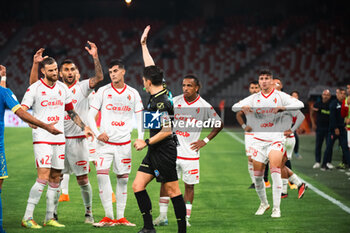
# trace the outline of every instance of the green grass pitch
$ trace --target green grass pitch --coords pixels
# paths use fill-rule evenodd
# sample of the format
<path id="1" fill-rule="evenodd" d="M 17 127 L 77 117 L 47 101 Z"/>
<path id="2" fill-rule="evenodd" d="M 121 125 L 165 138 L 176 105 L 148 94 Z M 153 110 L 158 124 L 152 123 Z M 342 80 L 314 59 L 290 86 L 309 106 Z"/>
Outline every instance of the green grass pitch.
<path id="1" fill-rule="evenodd" d="M 222 132 L 202 150 L 200 164 L 201 168 L 201 183 L 195 186 L 195 197 L 191 219 L 191 226 L 187 232 L 214 233 L 245 232 L 350 232 L 350 215 L 329 201 L 320 196 L 311 190 L 307 191 L 303 199 L 297 199 L 297 190 L 289 190 L 289 197 L 282 200 L 281 207 L 282 218 L 278 219 L 272 219 L 269 211 L 262 216 L 253 215 L 260 204 L 256 192 L 247 188 L 251 184 L 247 169 L 247 162 L 243 145 L 231 137 L 226 132 Z M 2 198 L 4 217 L 4 228 L 8 233 L 29 232 L 117 232 L 121 233 L 136 232 L 143 226 L 142 218 L 132 191 L 131 185 L 139 165 L 147 150 L 139 152 L 133 151 L 133 163 L 128 188 L 128 200 L 125 215 L 129 221 L 136 223 L 136 227 L 117 226 L 110 228 L 97 229 L 84 223 L 84 209 L 80 192 L 74 176 L 71 176 L 69 189 L 70 201 L 59 204 L 58 212 L 60 222 L 67 226 L 63 229 L 58 229 L 47 227 L 37 230 L 22 229 L 21 223 L 30 189 L 36 178 L 31 132 L 30 128 L 5 128 L 5 144 L 9 178 L 5 180 L 2 193 Z M 314 140 L 314 136 L 301 136 L 301 154 L 305 157 L 301 160 L 292 160 L 293 168 L 299 176 L 316 187 L 349 207 L 350 203 L 350 182 L 344 172 L 334 171 L 320 172 L 312 169 Z M 95 169 L 92 165 L 89 177 L 93 190 L 93 212 L 96 222 L 104 217 L 104 213 L 99 196 Z M 159 210 L 158 204 L 159 184 L 153 180 L 147 189 L 152 201 L 154 218 L 158 216 Z M 41 225 L 44 219 L 46 204 L 46 191 L 44 191 L 40 201 L 34 212 L 34 219 Z M 156 228 L 158 233 L 178 231 L 171 203 L 168 214 L 169 226 Z M 267 193 L 270 204 L 272 204 L 271 188 L 268 188 Z M 111 174 L 112 186 L 115 191 L 115 175 Z M 340 160 L 339 152 L 335 151 L 334 160 Z M 242 133 L 236 133 L 239 137 L 243 138 Z M 180 186 L 183 191 L 182 180 Z"/>

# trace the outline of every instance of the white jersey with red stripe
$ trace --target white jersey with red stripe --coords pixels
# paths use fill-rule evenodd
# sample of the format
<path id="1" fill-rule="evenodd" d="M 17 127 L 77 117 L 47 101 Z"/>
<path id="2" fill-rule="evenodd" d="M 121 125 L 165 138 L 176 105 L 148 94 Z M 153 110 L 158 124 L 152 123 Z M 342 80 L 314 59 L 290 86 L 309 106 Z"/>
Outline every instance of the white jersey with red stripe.
<path id="1" fill-rule="evenodd" d="M 119 91 L 113 87 L 111 83 L 100 88 L 96 94 L 90 106 L 96 109 L 101 111 L 101 122 L 100 131 L 101 133 L 106 132 L 109 138 L 109 143 L 125 143 L 130 141 L 131 136 L 131 132 L 133 128 L 133 114 L 139 112 L 143 110 L 143 106 L 141 98 L 137 90 L 125 84 L 124 88 Z"/>
<path id="2" fill-rule="evenodd" d="M 178 158 L 193 159 L 199 159 L 199 151 L 197 152 L 191 149 L 191 143 L 195 142 L 199 139 L 202 129 L 201 127 L 194 127 L 182 128 L 175 124 L 179 121 L 194 120 L 203 122 L 212 119 L 216 121 L 220 121 L 221 119 L 210 104 L 198 95 L 198 97 L 193 102 L 188 102 L 184 97 L 184 95 L 180 95 L 173 98 L 174 108 L 174 130 L 176 133 L 180 146 L 177 147 Z M 186 119 L 187 116 L 191 119 Z"/>
<path id="3" fill-rule="evenodd" d="M 91 89 L 89 84 L 89 80 L 85 80 L 81 82 L 77 81 L 69 87 L 68 86 L 69 89 L 72 93 L 72 98 L 73 98 L 72 102 L 75 110 L 81 119 L 86 125 L 87 123 L 87 119 L 89 108 L 89 100 L 88 98 L 89 94 L 94 90 L 92 89 Z M 84 131 L 72 121 L 68 114 L 66 112 L 65 117 L 64 126 L 66 138 L 85 137 L 84 135 Z"/>
<path id="4" fill-rule="evenodd" d="M 273 110 L 277 107 L 286 107 L 287 111 L 291 111 L 300 109 L 305 105 L 300 101 L 283 92 L 273 89 L 270 94 L 266 95 L 261 92 L 255 93 L 233 105 L 232 110 L 237 112 L 237 111 L 241 110 L 243 106 L 249 106 L 253 112 L 246 113 L 246 116 L 251 117 L 252 122 L 250 124 L 254 133 L 254 139 L 257 140 L 270 142 L 273 141 L 283 141 L 283 137 L 284 125 L 283 118 L 284 112 L 273 113 Z"/>
<path id="5" fill-rule="evenodd" d="M 24 96 L 22 101 L 22 105 L 33 109 L 33 116 L 42 121 L 46 123 L 51 123 L 57 121 L 59 122 L 55 124 L 56 128 L 64 133 L 64 118 L 65 110 L 73 109 L 72 100 L 72 93 L 64 83 L 58 81 L 51 87 L 44 83 L 43 79 L 40 79 L 29 87 L 26 92 Z M 51 134 L 42 128 L 32 129 L 33 141 L 35 143 L 60 144 L 65 144 L 65 138 L 64 134 L 56 135 Z"/>

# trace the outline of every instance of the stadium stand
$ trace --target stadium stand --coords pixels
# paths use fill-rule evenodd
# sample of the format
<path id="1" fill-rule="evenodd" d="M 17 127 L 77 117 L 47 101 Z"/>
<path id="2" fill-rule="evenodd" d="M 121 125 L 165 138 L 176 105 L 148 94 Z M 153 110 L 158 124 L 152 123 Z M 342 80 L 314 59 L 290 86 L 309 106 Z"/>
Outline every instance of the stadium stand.
<path id="1" fill-rule="evenodd" d="M 303 100 L 307 97 L 309 86 L 315 83 L 322 85 L 335 86 L 345 81 L 350 71 L 350 50 L 349 46 L 350 38 L 346 33 L 346 25 L 341 17 L 328 21 L 318 21 L 285 46 L 277 46 L 289 38 L 308 21 L 308 17 L 292 17 L 270 20 L 266 18 L 261 18 L 246 16 L 235 16 L 212 20 L 206 20 L 202 18 L 191 20 L 184 20 L 170 26 L 163 22 L 154 20 L 102 18 L 90 20 L 79 20 L 67 19 L 55 21 L 46 21 L 34 25 L 20 43 L 15 46 L 3 63 L 7 67 L 12 78 L 8 79 L 8 83 L 20 100 L 28 85 L 28 79 L 34 52 L 41 47 L 46 48 L 45 54 L 55 57 L 58 62 L 66 58 L 72 58 L 78 64 L 83 80 L 93 73 L 93 64 L 84 48 L 86 41 L 91 40 L 98 45 L 101 62 L 107 75 L 107 63 L 113 58 L 123 58 L 129 66 L 127 71 L 126 82 L 140 90 L 142 89 L 142 82 L 141 78 L 143 65 L 139 48 L 139 36 L 146 24 L 151 24 L 153 34 L 150 49 L 156 63 L 165 70 L 166 80 L 174 94 L 182 93 L 179 81 L 186 73 L 195 73 L 201 79 L 202 87 L 201 94 L 205 96 L 210 94 L 209 100 L 216 107 L 222 98 L 232 102 L 246 95 L 247 84 L 254 79 L 259 68 L 265 66 L 269 67 L 274 73 L 276 77 L 282 78 L 285 84 L 285 91 L 290 91 L 302 86 L 304 90 L 300 95 Z M 16 31 L 17 24 L 11 24 L 0 31 L 0 41 L 2 36 L 8 38 Z M 259 57 L 264 58 L 237 78 L 237 72 L 248 66 Z M 217 84 L 223 84 L 224 88 L 217 91 L 210 89 Z M 161 36 L 155 36 L 162 30 Z"/>
<path id="2" fill-rule="evenodd" d="M 227 88 L 217 95 L 217 99 L 225 98 L 226 99 L 234 98 L 236 100 L 245 96 L 248 82 L 256 79 L 256 75 L 259 67 L 269 67 L 273 72 L 275 77 L 279 77 L 285 82 L 284 89 L 287 93 L 293 90 L 300 90 L 301 96 L 305 100 L 308 96 L 308 91 L 310 87 L 317 85 L 332 86 L 337 86 L 342 84 L 349 79 L 350 65 L 349 67 L 350 57 L 350 36 L 344 33 L 347 26 L 342 19 L 334 19 L 332 23 L 321 21 L 301 35 L 296 42 L 288 46 L 283 47 L 275 52 L 272 56 L 266 58 L 260 64 L 256 66 L 243 76 L 227 85 Z"/>
<path id="3" fill-rule="evenodd" d="M 181 86 L 178 82 L 186 73 L 195 73 L 200 77 L 203 87 L 201 92 L 205 95 L 208 87 L 234 73 L 271 47 L 276 43 L 284 38 L 296 24 L 302 24 L 305 18 L 293 18 L 282 21 L 274 25 L 259 24 L 258 20 L 252 17 L 232 17 L 221 20 L 207 21 L 203 19 L 199 19 L 188 21 L 182 21 L 167 32 L 167 35 L 152 47 L 152 54 L 157 64 L 165 69 L 168 84 L 175 93 L 181 93 Z M 141 67 L 141 61 L 136 61 L 135 67 Z"/>
<path id="4" fill-rule="evenodd" d="M 143 20 L 130 21 L 123 19 L 111 19 L 105 18 L 96 20 L 78 22 L 71 19 L 67 19 L 51 22 L 43 22 L 33 26 L 26 37 L 12 50 L 11 55 L 7 57 L 3 63 L 7 68 L 12 77 L 8 79 L 8 86 L 13 88 L 20 100 L 28 85 L 29 75 L 32 63 L 33 56 L 36 50 L 42 47 L 46 49 L 43 55 L 48 55 L 53 57 L 60 63 L 63 59 L 70 58 L 74 60 L 78 66 L 83 79 L 88 77 L 93 74 L 93 64 L 84 48 L 87 40 L 91 40 L 98 45 L 101 62 L 104 68 L 104 73 L 108 72 L 106 64 L 113 58 L 120 58 L 125 59 L 129 54 L 134 52 L 139 47 L 139 32 L 143 30 L 144 24 Z M 162 23 L 151 21 L 155 32 L 160 28 Z"/>
<path id="5" fill-rule="evenodd" d="M 15 22 L 1 22 L 0 25 L 0 48 L 3 47 L 14 34 L 18 30 L 19 26 L 19 24 Z"/>

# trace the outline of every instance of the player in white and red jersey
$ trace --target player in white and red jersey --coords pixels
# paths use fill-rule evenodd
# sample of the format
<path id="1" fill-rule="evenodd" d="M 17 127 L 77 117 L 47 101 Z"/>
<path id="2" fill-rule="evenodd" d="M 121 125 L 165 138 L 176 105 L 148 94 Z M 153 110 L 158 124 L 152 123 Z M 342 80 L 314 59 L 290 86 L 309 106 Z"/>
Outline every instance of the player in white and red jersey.
<path id="1" fill-rule="evenodd" d="M 299 178 L 290 168 L 285 165 L 287 161 L 291 160 L 294 149 L 295 143 L 295 138 L 293 132 L 298 129 L 301 124 L 305 118 L 305 117 L 300 110 L 296 111 L 288 111 L 284 112 L 282 121 L 284 122 L 284 134 L 286 138 L 285 141 L 285 151 L 282 162 L 281 172 L 282 182 L 283 184 L 281 198 L 285 198 L 288 197 L 287 186 L 288 188 L 288 180 L 297 186 L 298 190 L 298 197 L 299 199 L 303 197 L 304 193 L 307 188 L 306 184 L 302 182 Z"/>
<path id="2" fill-rule="evenodd" d="M 62 176 L 60 184 L 61 193 L 59 197 L 59 202 L 70 201 L 69 194 L 69 186 L 70 174 L 64 173 L 66 174 L 62 174 Z M 75 66 L 75 79 L 79 81 L 80 81 L 80 74 L 79 70 L 77 66 Z M 57 204 L 56 208 L 55 213 L 54 215 L 56 219 L 58 218 L 57 215 Z M 67 149 L 67 144 L 66 146 L 66 151 Z M 40 51 L 39 49 L 38 53 Z M 88 142 L 89 144 L 89 139 Z M 31 76 L 32 78 L 32 75 Z"/>
<path id="3" fill-rule="evenodd" d="M 33 224 L 33 214 L 35 206 L 39 201 L 43 190 L 48 182 L 49 184 L 47 195 L 47 208 L 45 222 L 44 224 L 56 227 L 64 227 L 64 225 L 58 223 L 54 218 L 55 203 L 58 199 L 59 183 L 61 171 L 64 167 L 65 147 L 65 134 L 55 136 L 46 132 L 40 129 L 33 129 L 33 139 L 35 159 L 38 175 L 38 179 L 31 189 L 25 214 L 21 225 L 28 228 L 42 228 L 37 224 Z M 67 86 L 58 80 L 58 70 L 56 61 L 51 57 L 43 59 L 41 71 L 44 75 L 44 78 L 39 80 L 30 86 L 24 96 L 22 102 L 22 107 L 26 110 L 32 107 L 34 116 L 46 122 L 59 121 L 56 125 L 59 130 L 64 131 L 64 119 L 65 111 L 67 111 L 72 120 L 79 126 L 86 136 L 91 136 L 93 135 L 89 128 L 82 121 L 74 109 L 72 101 L 72 95 Z"/>
<path id="4" fill-rule="evenodd" d="M 88 179 L 89 167 L 89 152 L 86 138 L 83 131 L 71 120 L 70 116 L 66 112 L 64 119 L 64 126 L 66 142 L 65 151 L 65 167 L 62 172 L 63 174 L 63 178 L 61 184 L 62 194 L 59 199 L 59 201 L 69 201 L 68 191 L 69 175 L 74 173 L 81 190 L 83 200 L 85 208 L 85 223 L 92 223 L 94 222 L 92 214 L 92 189 Z M 87 122 L 87 118 L 89 107 L 88 97 L 99 82 L 103 80 L 103 74 L 101 65 L 98 56 L 97 46 L 88 40 L 89 47 L 84 47 L 92 57 L 94 61 L 95 69 L 95 76 L 83 81 L 79 81 L 80 74 L 79 73 L 76 66 L 72 60 L 66 59 L 60 65 L 60 69 L 59 74 L 65 84 L 72 93 L 72 102 L 76 111 L 84 122 Z M 32 73 L 30 81 L 33 82 L 38 76 Z M 41 54 L 33 59 L 40 59 L 42 56 L 42 52 Z M 55 217 L 57 221 L 57 213 L 55 212 Z"/>
<path id="5" fill-rule="evenodd" d="M 121 60 L 113 60 L 109 66 L 109 73 L 112 82 L 100 88 L 96 94 L 90 106 L 88 121 L 98 140 L 97 145 L 97 149 L 98 157 L 96 161 L 96 167 L 101 201 L 105 211 L 105 216 L 99 223 L 95 223 L 94 226 L 99 227 L 119 225 L 136 226 L 130 222 L 124 217 L 124 213 L 127 197 L 127 185 L 129 176 L 131 169 L 131 132 L 133 128 L 133 115 L 136 114 L 138 133 L 138 137 L 143 140 L 143 135 L 141 118 L 142 114 L 143 106 L 140 95 L 137 90 L 129 86 L 124 83 L 125 67 Z M 112 189 L 109 174 L 109 170 L 113 161 L 113 170 L 117 177 L 116 198 L 117 202 L 116 207 L 117 217 L 115 221 L 114 218 L 112 200 Z M 95 117 L 99 110 L 101 111 L 101 125 L 99 130 L 97 129 Z"/>
<path id="6" fill-rule="evenodd" d="M 295 145 L 296 145 L 296 137 L 294 133 L 299 127 L 305 118 L 305 117 L 300 110 L 296 111 L 286 111 L 283 117 L 283 121 L 285 126 L 283 129 L 285 137 L 286 137 L 285 142 L 285 152 L 283 158 L 281 170 L 282 183 L 283 183 L 281 198 L 288 198 L 288 179 L 290 182 L 290 189 L 298 189 L 298 197 L 299 199 L 303 197 L 304 193 L 307 188 L 306 184 L 302 182 L 296 174 L 292 172 L 291 160 Z M 282 80 L 278 78 L 274 78 L 273 80 L 276 90 L 282 91 L 283 87 Z M 296 96 L 293 96 L 293 91 L 290 95 L 296 98 Z"/>
<path id="7" fill-rule="evenodd" d="M 173 98 L 174 108 L 174 130 L 177 136 L 180 145 L 177 148 L 177 156 L 176 167 L 179 179 L 182 176 L 185 186 L 184 200 L 186 205 L 186 220 L 187 226 L 190 226 L 189 219 L 191 215 L 192 205 L 194 197 L 194 185 L 199 183 L 200 172 L 199 165 L 199 150 L 203 147 L 221 131 L 223 127 L 223 123 L 211 105 L 202 98 L 199 94 L 200 84 L 198 78 L 194 75 L 190 74 L 185 76 L 182 83 L 183 94 Z M 153 223 L 157 226 L 161 226 L 168 225 L 167 215 L 168 205 L 170 199 L 162 185 L 161 187 L 159 205 L 160 209 L 160 216 L 155 219 Z M 182 127 L 180 123 L 185 123 L 189 121 L 195 122 L 199 121 L 204 122 L 206 121 L 211 122 L 214 126 L 210 134 L 202 140 L 199 140 L 199 138 L 203 127 Z"/>
<path id="8" fill-rule="evenodd" d="M 69 186 L 70 174 L 66 173 L 65 173 L 63 174 L 62 175 L 60 185 L 61 193 L 59 197 L 59 202 L 70 201 L 69 194 Z M 79 81 L 80 81 L 80 73 L 78 68 L 75 64 L 75 79 Z M 56 220 L 58 218 L 57 214 L 57 210 L 58 204 L 57 204 L 54 216 L 55 216 Z M 88 145 L 90 141 L 88 139 Z M 66 151 L 67 149 L 67 144 L 66 146 Z"/>
<path id="9" fill-rule="evenodd" d="M 252 132 L 251 123 L 251 119 L 252 115 L 248 114 L 246 117 L 246 122 L 245 124 L 243 118 L 244 112 L 240 111 L 236 113 L 236 118 L 239 124 L 243 129 L 245 132 L 245 138 L 244 136 L 245 146 L 246 155 L 248 158 L 248 170 L 252 183 L 249 187 L 249 189 L 254 189 L 255 187 L 254 180 L 253 161 L 252 156 L 251 145 L 252 139 L 254 135 L 254 132 Z M 259 83 L 256 81 L 251 81 L 249 85 L 249 90 L 250 94 L 258 93 L 260 90 Z"/>
<path id="10" fill-rule="evenodd" d="M 255 215 L 261 215 L 270 208 L 267 200 L 265 186 L 263 180 L 263 175 L 266 163 L 269 161 L 270 165 L 271 175 L 273 183 L 273 206 L 272 217 L 280 217 L 280 206 L 282 182 L 281 175 L 282 158 L 285 149 L 284 148 L 283 121 L 282 123 L 283 110 L 298 110 L 304 106 L 302 102 L 283 92 L 278 91 L 273 88 L 272 72 L 268 70 L 261 70 L 259 77 L 259 84 L 261 88 L 261 92 L 252 95 L 233 105 L 232 110 L 237 111 L 243 110 L 246 115 L 251 114 L 253 115 L 254 121 L 252 125 L 252 130 L 254 133 L 252 144 L 253 154 L 253 162 L 255 181 L 255 188 L 260 199 L 261 203 Z"/>
<path id="11" fill-rule="evenodd" d="M 59 202 L 69 201 L 70 200 L 69 195 L 69 186 L 70 174 L 66 173 L 64 174 L 63 174 L 60 186 L 61 190 L 61 194 L 59 198 Z M 94 161 L 95 151 L 95 145 L 96 139 L 92 140 L 94 141 L 88 140 L 87 139 L 89 154 L 89 161 Z M 81 81 L 80 80 L 80 73 L 78 68 L 75 64 L 75 80 Z M 95 93 L 94 89 L 89 95 L 88 98 L 89 100 L 89 104 L 92 100 L 93 96 Z M 85 222 L 89 222 L 88 216 L 86 219 L 87 221 Z M 67 146 L 66 144 L 66 148 L 67 150 Z M 91 215 L 91 217 L 90 220 L 92 217 Z"/>

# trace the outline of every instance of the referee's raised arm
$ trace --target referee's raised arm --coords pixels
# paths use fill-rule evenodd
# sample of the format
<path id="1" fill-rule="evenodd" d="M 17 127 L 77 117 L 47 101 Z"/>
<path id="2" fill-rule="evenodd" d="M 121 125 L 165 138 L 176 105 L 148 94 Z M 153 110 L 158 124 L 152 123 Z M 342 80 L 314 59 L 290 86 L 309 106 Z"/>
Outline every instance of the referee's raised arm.
<path id="1" fill-rule="evenodd" d="M 151 28 L 149 24 L 144 30 L 144 31 L 141 37 L 140 43 L 141 43 L 143 59 L 145 67 L 153 65 L 155 65 L 155 63 L 152 57 L 149 52 L 147 45 L 147 41 L 148 33 L 149 32 Z"/>

